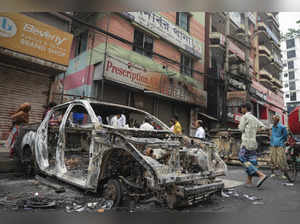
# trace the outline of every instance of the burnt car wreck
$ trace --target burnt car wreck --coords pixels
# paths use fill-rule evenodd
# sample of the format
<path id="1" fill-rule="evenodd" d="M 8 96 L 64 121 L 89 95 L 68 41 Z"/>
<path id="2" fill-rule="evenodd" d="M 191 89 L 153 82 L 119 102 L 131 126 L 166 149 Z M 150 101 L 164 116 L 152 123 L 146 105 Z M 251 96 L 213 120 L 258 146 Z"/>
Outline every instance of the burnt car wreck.
<path id="1" fill-rule="evenodd" d="M 173 208 L 190 205 L 196 203 L 222 191 L 224 183 L 216 178 L 225 174 L 227 166 L 219 156 L 215 145 L 207 142 L 187 139 L 176 135 L 163 123 L 148 113 L 130 107 L 94 101 L 80 100 L 74 100 L 53 108 L 39 126 L 24 126 L 20 133 L 17 146 L 18 156 L 23 164 L 28 164 L 45 175 L 52 176 L 58 179 L 88 191 L 101 193 L 105 199 L 113 200 L 116 207 L 125 197 L 135 201 L 143 202 L 153 200 Z M 144 130 L 134 127 L 130 124 L 122 128 L 116 128 L 110 125 L 109 118 L 117 114 L 125 114 L 128 121 L 134 119 L 140 124 L 146 117 L 150 118 L 155 128 L 154 130 Z M 82 115 L 82 119 L 79 123 L 73 119 L 76 113 Z"/>

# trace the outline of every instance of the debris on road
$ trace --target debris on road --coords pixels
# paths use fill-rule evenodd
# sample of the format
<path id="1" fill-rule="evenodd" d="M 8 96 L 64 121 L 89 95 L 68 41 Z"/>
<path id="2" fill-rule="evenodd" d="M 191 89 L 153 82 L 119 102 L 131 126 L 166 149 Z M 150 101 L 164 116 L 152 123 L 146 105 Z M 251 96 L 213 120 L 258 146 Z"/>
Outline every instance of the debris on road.
<path id="1" fill-rule="evenodd" d="M 73 212 L 93 211 L 97 211 L 98 212 L 102 211 L 111 209 L 113 205 L 113 201 L 109 200 L 101 199 L 99 201 L 95 202 L 90 202 L 79 204 L 75 203 L 75 202 L 70 205 L 66 206 L 66 212 L 70 213 Z"/>
<path id="2" fill-rule="evenodd" d="M 224 191 L 221 192 L 222 197 L 229 198 L 230 196 L 228 194 L 224 193 Z"/>
<path id="3" fill-rule="evenodd" d="M 262 201 L 255 201 L 251 203 L 254 205 L 264 205 L 264 202 Z"/>
<path id="4" fill-rule="evenodd" d="M 294 186 L 294 183 L 283 183 L 284 186 Z"/>

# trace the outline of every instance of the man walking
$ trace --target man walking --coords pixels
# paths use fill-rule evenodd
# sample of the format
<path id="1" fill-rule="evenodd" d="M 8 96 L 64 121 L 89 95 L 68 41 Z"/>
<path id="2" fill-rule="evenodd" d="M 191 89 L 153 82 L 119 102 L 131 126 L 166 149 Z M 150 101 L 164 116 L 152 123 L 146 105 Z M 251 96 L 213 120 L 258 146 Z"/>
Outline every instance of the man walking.
<path id="1" fill-rule="evenodd" d="M 285 179 L 287 178 L 286 172 L 288 168 L 288 166 L 285 153 L 284 145 L 287 140 L 288 135 L 286 127 L 279 123 L 280 119 L 279 115 L 274 115 L 276 116 L 273 116 L 273 125 L 272 129 L 271 142 L 270 141 L 271 147 L 271 167 L 272 175 L 270 176 L 275 176 L 274 171 L 276 168 L 280 168 L 280 169 L 282 173 L 282 178 Z"/>
<path id="2" fill-rule="evenodd" d="M 256 151 L 257 147 L 256 137 L 256 133 L 259 128 L 263 128 L 265 127 L 262 122 L 259 121 L 256 117 L 251 114 L 251 103 L 247 103 L 242 106 L 242 113 L 244 114 L 241 118 L 239 126 L 239 129 L 242 133 L 242 139 L 241 148 L 239 154 L 239 159 L 243 164 L 246 169 L 247 175 L 248 173 L 248 178 L 246 183 L 247 187 L 252 185 L 252 178 L 258 175 L 259 179 L 256 186 L 260 187 L 267 178 L 267 176 L 257 169 L 256 165 L 257 165 Z"/>

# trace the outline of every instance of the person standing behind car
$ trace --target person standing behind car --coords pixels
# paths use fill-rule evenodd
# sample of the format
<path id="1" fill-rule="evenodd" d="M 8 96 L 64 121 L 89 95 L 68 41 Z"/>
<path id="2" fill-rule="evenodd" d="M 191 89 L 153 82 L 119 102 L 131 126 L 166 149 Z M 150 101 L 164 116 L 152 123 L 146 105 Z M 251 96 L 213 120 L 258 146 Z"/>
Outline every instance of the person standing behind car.
<path id="1" fill-rule="evenodd" d="M 174 119 L 175 122 L 174 127 L 174 131 L 173 132 L 178 135 L 182 135 L 182 127 L 180 123 L 177 115 L 175 115 L 173 119 Z"/>
<path id="2" fill-rule="evenodd" d="M 274 115 L 272 119 L 273 119 L 272 133 L 271 138 L 271 143 L 270 141 L 271 147 L 271 167 L 272 175 L 270 176 L 275 176 L 274 171 L 276 168 L 280 168 L 280 169 L 282 173 L 282 178 L 285 179 L 287 178 L 286 172 L 288 168 L 288 166 L 286 158 L 284 146 L 287 139 L 288 135 L 286 127 L 279 123 L 280 119 L 279 115 Z"/>
<path id="3" fill-rule="evenodd" d="M 151 124 L 151 119 L 148 117 L 146 117 L 144 121 L 144 122 L 140 127 L 141 130 L 154 130 L 154 128 Z"/>
<path id="4" fill-rule="evenodd" d="M 205 139 L 206 137 L 205 133 L 205 129 L 203 128 L 203 124 L 202 120 L 197 120 L 196 123 L 197 130 L 196 131 L 195 137 L 201 139 Z"/>

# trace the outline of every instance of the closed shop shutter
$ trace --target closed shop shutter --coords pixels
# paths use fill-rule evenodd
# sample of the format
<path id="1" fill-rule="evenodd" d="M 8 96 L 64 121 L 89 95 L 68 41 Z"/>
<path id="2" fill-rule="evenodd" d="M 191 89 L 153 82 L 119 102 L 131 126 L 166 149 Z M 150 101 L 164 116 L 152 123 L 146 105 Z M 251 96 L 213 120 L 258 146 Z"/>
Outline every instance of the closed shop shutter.
<path id="1" fill-rule="evenodd" d="M 158 104 L 158 118 L 167 125 L 170 126 L 169 122 L 173 116 L 173 103 L 169 101 L 161 99 L 159 99 Z"/>
<path id="2" fill-rule="evenodd" d="M 31 103 L 32 108 L 30 114 L 30 123 L 41 122 L 42 115 L 44 111 L 43 105 L 47 104 L 49 85 L 50 87 L 50 80 L 49 75 L 36 74 L 28 72 L 26 72 L 0 67 L 0 139 L 4 141 L 7 137 L 11 124 L 10 115 L 14 113 L 18 109 L 19 105 L 25 102 Z"/>
<path id="3" fill-rule="evenodd" d="M 189 135 L 190 127 L 190 106 L 187 104 L 181 104 L 179 102 L 175 108 L 175 114 L 177 114 L 183 130 L 183 134 L 188 135 Z"/>
<path id="4" fill-rule="evenodd" d="M 105 84 L 104 89 L 104 101 L 107 102 L 124 105 L 127 105 L 128 99 L 128 90 L 125 88 L 120 87 L 116 85 L 113 85 Z M 101 94 L 101 88 L 99 88 L 99 97 Z"/>

